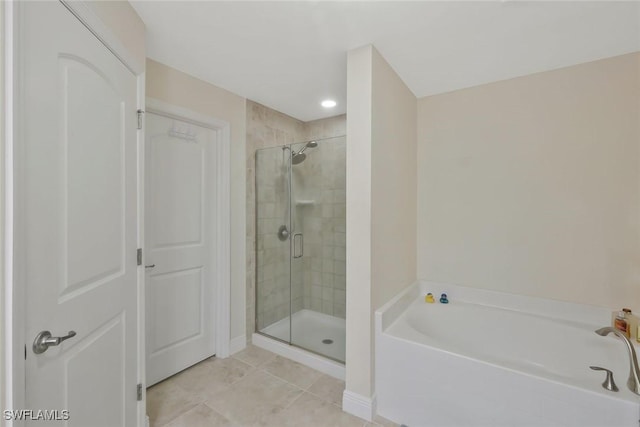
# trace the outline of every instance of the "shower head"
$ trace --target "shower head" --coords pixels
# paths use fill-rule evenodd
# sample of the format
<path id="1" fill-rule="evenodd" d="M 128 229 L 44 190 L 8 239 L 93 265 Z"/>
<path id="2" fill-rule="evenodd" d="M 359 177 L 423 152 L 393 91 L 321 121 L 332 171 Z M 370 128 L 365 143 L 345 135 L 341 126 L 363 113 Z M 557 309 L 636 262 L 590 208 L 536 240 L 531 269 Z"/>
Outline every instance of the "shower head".
<path id="1" fill-rule="evenodd" d="M 308 148 L 316 148 L 318 145 L 319 144 L 315 141 L 310 141 L 305 144 L 305 146 L 296 154 L 301 154 Z"/>
<path id="2" fill-rule="evenodd" d="M 293 154 L 293 155 L 291 160 L 293 165 L 296 165 L 303 162 L 306 158 L 306 154 L 305 154 L 301 152 Z"/>
<path id="3" fill-rule="evenodd" d="M 304 151 L 308 148 L 316 148 L 319 144 L 315 141 L 310 141 L 305 144 L 305 146 L 298 152 L 293 154 L 292 157 L 292 165 L 296 165 L 303 162 L 306 158 L 306 154 L 304 154 Z"/>

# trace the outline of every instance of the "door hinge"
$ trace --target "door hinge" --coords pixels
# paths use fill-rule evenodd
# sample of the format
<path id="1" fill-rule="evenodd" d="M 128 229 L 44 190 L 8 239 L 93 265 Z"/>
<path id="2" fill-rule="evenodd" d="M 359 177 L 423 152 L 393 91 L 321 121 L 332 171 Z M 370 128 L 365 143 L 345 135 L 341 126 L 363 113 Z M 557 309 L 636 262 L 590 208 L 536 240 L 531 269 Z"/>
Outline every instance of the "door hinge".
<path id="1" fill-rule="evenodd" d="M 143 116 L 145 112 L 143 110 L 139 109 L 137 111 L 137 129 L 142 129 L 143 123 Z"/>
<path id="2" fill-rule="evenodd" d="M 142 248 L 138 248 L 137 251 L 137 264 L 138 266 L 142 265 Z"/>
<path id="3" fill-rule="evenodd" d="M 142 401 L 142 384 L 140 383 L 138 384 L 137 385 L 137 401 Z"/>

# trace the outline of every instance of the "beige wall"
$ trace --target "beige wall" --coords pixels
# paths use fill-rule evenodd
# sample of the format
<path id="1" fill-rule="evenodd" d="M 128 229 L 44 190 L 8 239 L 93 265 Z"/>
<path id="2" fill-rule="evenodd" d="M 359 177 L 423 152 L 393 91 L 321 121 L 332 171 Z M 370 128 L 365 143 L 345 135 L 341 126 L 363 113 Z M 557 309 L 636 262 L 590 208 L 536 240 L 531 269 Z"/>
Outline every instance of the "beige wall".
<path id="1" fill-rule="evenodd" d="M 244 336 L 245 326 L 245 201 L 246 172 L 245 167 L 245 152 L 246 126 L 245 99 L 234 94 L 152 60 L 147 60 L 146 73 L 146 96 L 229 122 L 231 129 L 231 296 L 231 339 Z"/>
<path id="2" fill-rule="evenodd" d="M 348 102 L 347 143 L 347 269 L 347 307 L 346 390 L 366 398 L 374 398 L 374 361 L 373 320 L 374 310 L 415 280 L 416 221 L 416 99 L 378 52 L 371 45 L 348 52 L 347 91 Z"/>
<path id="3" fill-rule="evenodd" d="M 84 1 L 123 44 L 129 50 L 129 54 L 140 64 L 144 64 L 146 59 L 145 42 L 145 25 L 128 1 L 118 0 L 113 0 L 109 1 Z"/>
<path id="4" fill-rule="evenodd" d="M 346 296 L 346 390 L 368 398 L 373 395 L 373 352 L 374 348 L 371 317 L 371 160 L 372 116 L 372 61 L 373 49 L 370 45 L 348 52 L 347 63 L 347 127 L 346 228 L 346 253 L 348 261 L 346 268 L 347 291 Z"/>
<path id="5" fill-rule="evenodd" d="M 640 310 L 640 54 L 636 53 L 420 99 L 418 105 L 418 276 L 423 279 L 617 308 L 625 306 Z"/>
<path id="6" fill-rule="evenodd" d="M 372 204 L 371 208 L 372 234 L 372 310 L 379 308 L 394 296 L 416 280 L 416 205 L 417 183 L 416 137 L 417 101 L 413 94 L 380 54 L 374 49 L 373 61 L 372 104 Z"/>
<path id="7" fill-rule="evenodd" d="M 307 140 L 329 138 L 346 135 L 346 114 L 342 114 L 342 115 L 305 122 L 304 127 L 304 139 Z"/>

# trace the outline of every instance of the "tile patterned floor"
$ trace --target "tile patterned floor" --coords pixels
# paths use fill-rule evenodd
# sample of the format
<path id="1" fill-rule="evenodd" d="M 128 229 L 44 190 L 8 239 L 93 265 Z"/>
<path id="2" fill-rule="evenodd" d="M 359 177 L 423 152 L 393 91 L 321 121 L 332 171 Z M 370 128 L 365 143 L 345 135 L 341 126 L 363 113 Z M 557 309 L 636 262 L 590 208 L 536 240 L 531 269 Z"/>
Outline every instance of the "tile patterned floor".
<path id="1" fill-rule="evenodd" d="M 246 349 L 227 359 L 210 358 L 152 387 L 147 390 L 147 409 L 151 422 L 151 427 L 294 427 L 392 427 L 397 425 L 381 418 L 376 418 L 372 424 L 341 411 L 342 393 L 344 389 L 344 382 L 262 349 L 250 345 Z"/>

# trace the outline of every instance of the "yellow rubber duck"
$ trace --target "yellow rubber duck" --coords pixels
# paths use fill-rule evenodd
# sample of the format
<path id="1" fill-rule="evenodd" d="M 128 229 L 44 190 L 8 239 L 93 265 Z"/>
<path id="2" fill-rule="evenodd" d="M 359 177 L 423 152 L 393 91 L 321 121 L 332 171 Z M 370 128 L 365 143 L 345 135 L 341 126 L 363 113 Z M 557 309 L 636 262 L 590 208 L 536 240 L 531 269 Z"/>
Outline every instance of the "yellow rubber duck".
<path id="1" fill-rule="evenodd" d="M 425 297 L 425 302 L 428 303 L 433 303 L 435 302 L 434 297 L 432 293 L 428 293 Z"/>

